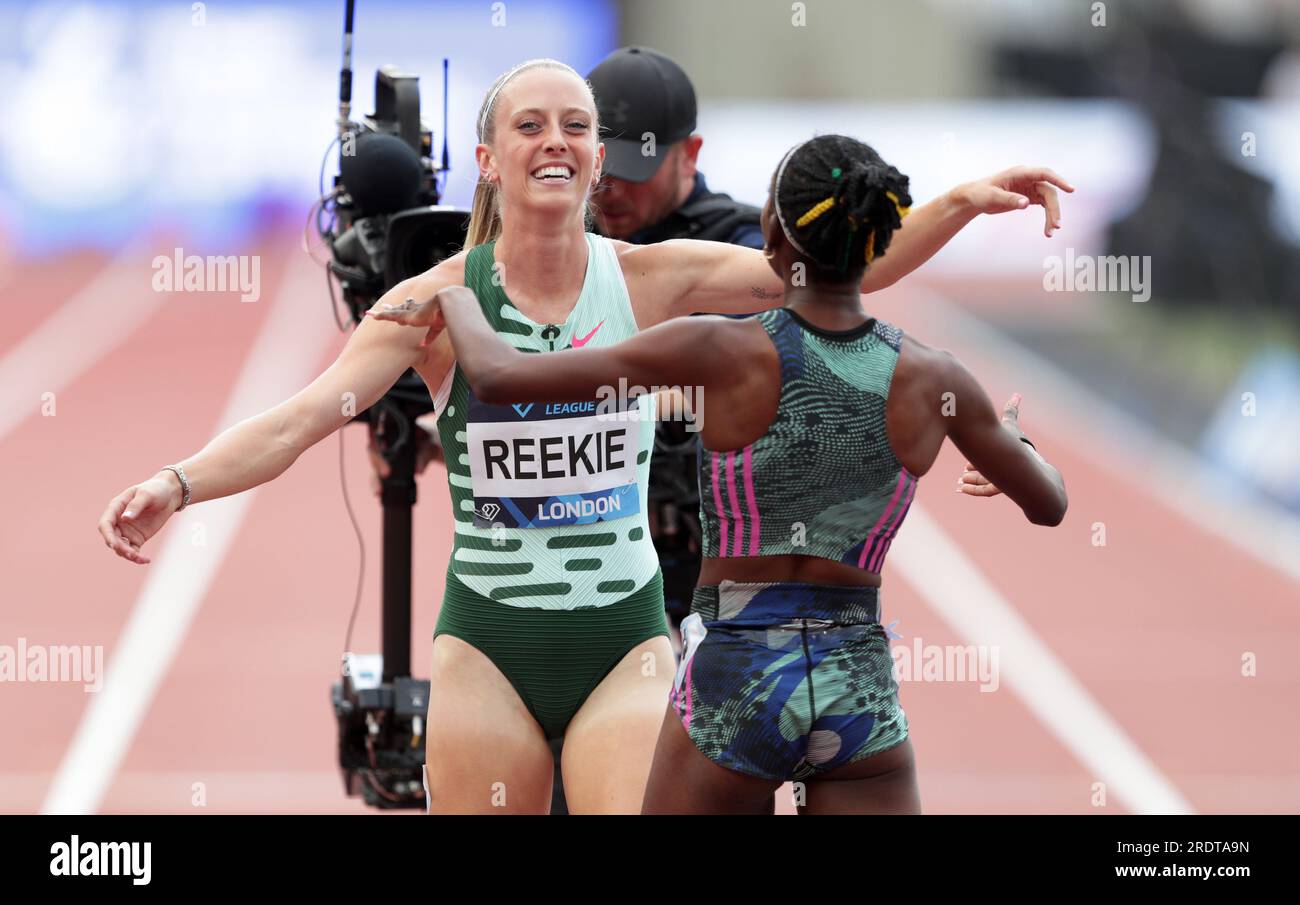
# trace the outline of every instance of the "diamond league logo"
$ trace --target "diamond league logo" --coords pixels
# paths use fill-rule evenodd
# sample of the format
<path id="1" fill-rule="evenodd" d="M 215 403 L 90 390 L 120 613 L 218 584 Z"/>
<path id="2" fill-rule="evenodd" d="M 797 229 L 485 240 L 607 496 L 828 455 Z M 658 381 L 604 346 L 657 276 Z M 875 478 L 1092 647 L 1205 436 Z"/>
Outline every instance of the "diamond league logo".
<path id="1" fill-rule="evenodd" d="M 500 512 L 500 505 L 492 503 L 487 503 L 480 507 L 479 513 L 485 520 L 492 521 Z"/>

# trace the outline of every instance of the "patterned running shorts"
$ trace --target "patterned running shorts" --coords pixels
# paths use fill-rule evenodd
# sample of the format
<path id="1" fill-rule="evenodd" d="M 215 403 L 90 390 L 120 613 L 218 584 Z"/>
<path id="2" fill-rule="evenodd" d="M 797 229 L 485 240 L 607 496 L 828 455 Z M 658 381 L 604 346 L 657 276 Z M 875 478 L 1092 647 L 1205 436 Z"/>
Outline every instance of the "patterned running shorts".
<path id="1" fill-rule="evenodd" d="M 739 772 L 775 781 L 802 780 L 890 749 L 908 739 L 908 721 L 900 705 L 887 634 L 880 622 L 878 589 L 791 583 L 724 583 L 696 588 L 691 613 L 682 623 L 683 651 L 670 701 L 693 742 L 712 762 Z"/>

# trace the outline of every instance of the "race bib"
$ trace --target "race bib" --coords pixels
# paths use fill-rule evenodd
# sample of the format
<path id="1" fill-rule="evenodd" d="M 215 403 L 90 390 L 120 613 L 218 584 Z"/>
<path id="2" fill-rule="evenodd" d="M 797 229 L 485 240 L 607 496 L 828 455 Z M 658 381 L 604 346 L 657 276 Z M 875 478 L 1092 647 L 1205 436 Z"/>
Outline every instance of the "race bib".
<path id="1" fill-rule="evenodd" d="M 470 391 L 466 430 L 476 527 L 544 528 L 593 523 L 638 515 L 640 499 L 637 484 L 639 422 L 637 400 L 632 400 L 622 419 L 603 413 L 596 401 L 557 403 L 536 402 L 500 406 L 481 403 Z"/>

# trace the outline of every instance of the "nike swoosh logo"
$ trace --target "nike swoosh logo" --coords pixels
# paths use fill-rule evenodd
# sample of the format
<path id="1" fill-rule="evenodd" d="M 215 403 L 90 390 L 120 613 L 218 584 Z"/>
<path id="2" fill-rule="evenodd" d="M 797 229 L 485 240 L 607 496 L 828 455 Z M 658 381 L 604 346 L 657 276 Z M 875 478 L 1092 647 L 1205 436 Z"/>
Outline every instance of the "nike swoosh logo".
<path id="1" fill-rule="evenodd" d="M 603 319 L 593 330 L 584 337 L 580 339 L 575 337 L 572 341 L 572 348 L 580 348 L 587 344 L 594 336 L 603 324 Z"/>

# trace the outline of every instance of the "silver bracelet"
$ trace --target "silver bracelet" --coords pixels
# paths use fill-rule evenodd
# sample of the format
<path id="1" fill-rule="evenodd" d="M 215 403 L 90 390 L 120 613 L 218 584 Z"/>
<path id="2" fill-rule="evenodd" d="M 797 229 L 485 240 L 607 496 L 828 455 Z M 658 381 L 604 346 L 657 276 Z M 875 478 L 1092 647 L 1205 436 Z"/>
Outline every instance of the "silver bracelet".
<path id="1" fill-rule="evenodd" d="M 183 497 L 181 505 L 174 511 L 178 512 L 184 509 L 190 503 L 191 491 L 190 486 L 182 467 L 178 464 L 164 466 L 163 470 L 171 470 L 176 474 L 181 484 L 183 492 Z"/>

